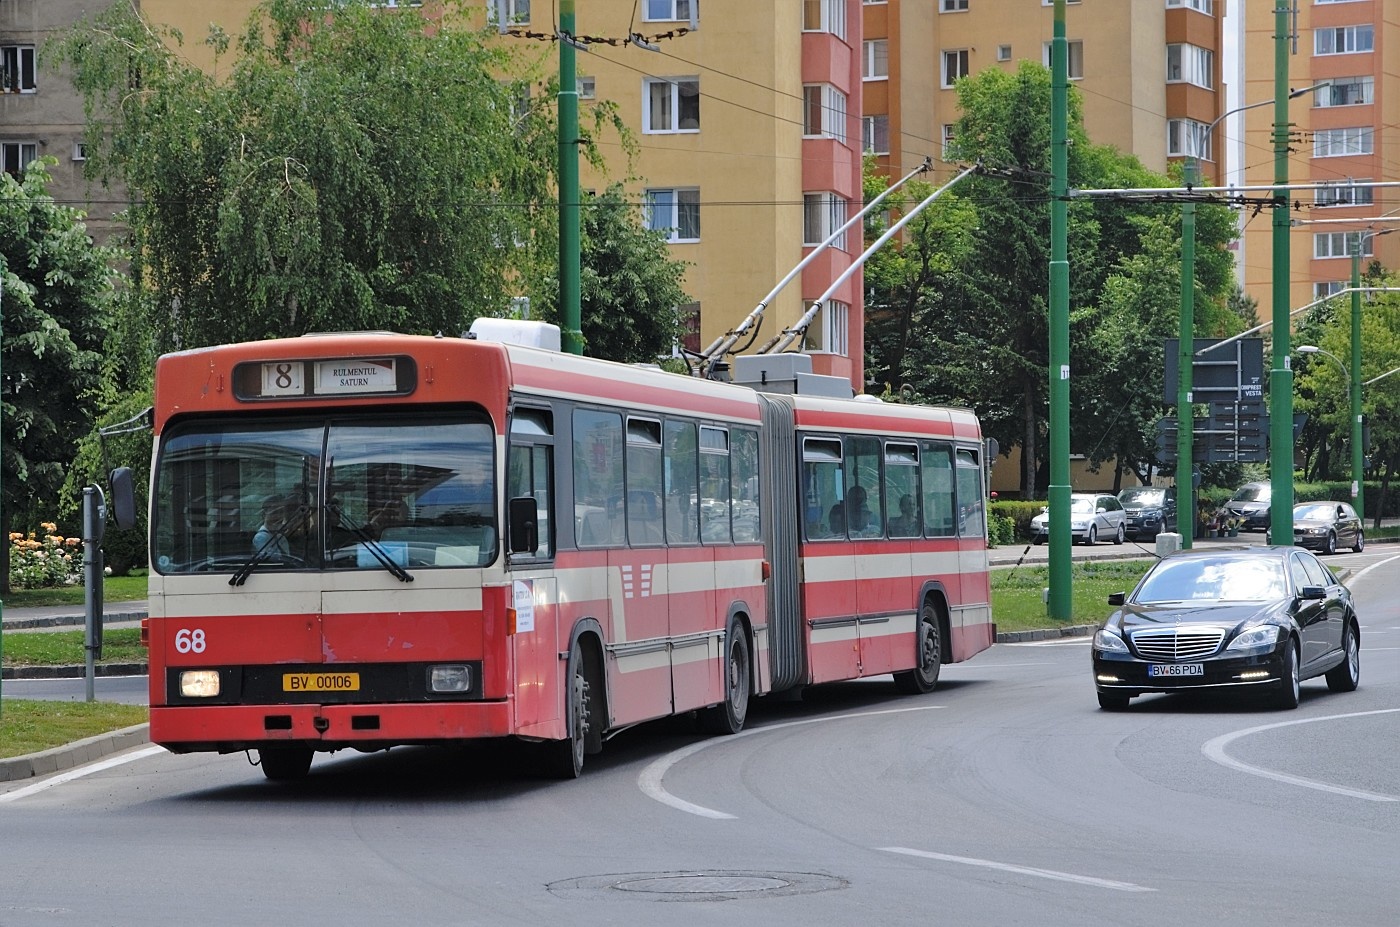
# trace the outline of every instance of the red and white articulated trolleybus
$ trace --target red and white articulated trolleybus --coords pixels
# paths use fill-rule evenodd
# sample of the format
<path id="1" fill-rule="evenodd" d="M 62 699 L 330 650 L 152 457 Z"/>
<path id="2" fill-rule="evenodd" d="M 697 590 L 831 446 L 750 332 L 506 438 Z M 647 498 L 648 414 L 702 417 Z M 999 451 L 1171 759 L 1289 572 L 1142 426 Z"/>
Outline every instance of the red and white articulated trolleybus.
<path id="1" fill-rule="evenodd" d="M 571 778 L 612 733 L 648 719 L 693 712 L 714 733 L 740 731 L 753 696 L 816 683 L 893 673 L 899 690 L 925 693 L 936 685 L 941 664 L 966 659 L 992 643 L 979 425 L 970 412 L 770 392 L 490 340 L 367 333 L 308 336 L 187 351 L 161 357 L 156 370 L 148 617 L 151 740 L 175 752 L 256 750 L 269 779 L 301 778 L 316 752 L 511 737 L 537 743 L 542 769 Z"/>

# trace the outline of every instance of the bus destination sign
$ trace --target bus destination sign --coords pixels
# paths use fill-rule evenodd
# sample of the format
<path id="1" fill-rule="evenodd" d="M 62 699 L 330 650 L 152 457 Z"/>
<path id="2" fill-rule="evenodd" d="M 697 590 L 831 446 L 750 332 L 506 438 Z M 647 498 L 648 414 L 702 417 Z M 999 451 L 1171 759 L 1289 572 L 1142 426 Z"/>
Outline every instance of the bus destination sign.
<path id="1" fill-rule="evenodd" d="M 240 399 L 251 400 L 308 399 L 318 397 L 349 397 L 371 395 L 406 395 L 413 392 L 416 378 L 416 366 L 409 357 L 342 358 L 326 360 L 278 360 L 239 364 L 234 371 L 235 390 Z"/>
<path id="2" fill-rule="evenodd" d="M 341 360 L 316 362 L 314 392 L 319 395 L 350 395 L 366 393 L 391 393 L 399 390 L 394 359 L 373 360 Z"/>

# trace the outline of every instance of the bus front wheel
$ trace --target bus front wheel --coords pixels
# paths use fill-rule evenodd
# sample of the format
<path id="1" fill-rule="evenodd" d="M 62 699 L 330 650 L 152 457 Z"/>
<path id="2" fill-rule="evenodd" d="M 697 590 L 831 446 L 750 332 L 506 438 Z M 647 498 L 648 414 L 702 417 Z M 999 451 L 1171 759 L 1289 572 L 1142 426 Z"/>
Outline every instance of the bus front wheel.
<path id="1" fill-rule="evenodd" d="M 925 602 L 920 612 L 916 633 L 916 665 L 912 670 L 894 673 L 896 689 L 903 694 L 921 694 L 933 691 L 938 683 L 942 661 L 942 655 L 938 609 L 930 602 Z"/>
<path id="2" fill-rule="evenodd" d="M 266 778 L 273 781 L 286 781 L 302 779 L 308 774 L 314 752 L 308 747 L 289 745 L 259 747 L 260 766 Z"/>
<path id="3" fill-rule="evenodd" d="M 566 717 L 568 731 L 565 739 L 545 742 L 542 746 L 546 771 L 555 778 L 566 779 L 578 778 L 583 770 L 592 716 L 591 694 L 581 646 L 575 642 L 568 663 Z"/>

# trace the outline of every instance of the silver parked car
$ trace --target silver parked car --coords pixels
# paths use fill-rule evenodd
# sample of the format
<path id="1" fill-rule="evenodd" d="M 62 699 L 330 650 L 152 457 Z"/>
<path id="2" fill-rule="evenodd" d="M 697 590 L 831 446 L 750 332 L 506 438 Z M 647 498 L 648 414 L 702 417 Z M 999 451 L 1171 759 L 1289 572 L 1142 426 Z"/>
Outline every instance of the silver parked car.
<path id="1" fill-rule="evenodd" d="M 1126 513 L 1116 496 L 1106 493 L 1073 493 L 1070 500 L 1071 532 L 1074 543 L 1094 544 L 1101 539 L 1111 539 L 1114 544 L 1123 544 L 1126 534 Z M 1049 515 L 1048 508 L 1032 519 L 1030 528 L 1032 541 L 1037 544 L 1044 543 L 1049 537 Z"/>

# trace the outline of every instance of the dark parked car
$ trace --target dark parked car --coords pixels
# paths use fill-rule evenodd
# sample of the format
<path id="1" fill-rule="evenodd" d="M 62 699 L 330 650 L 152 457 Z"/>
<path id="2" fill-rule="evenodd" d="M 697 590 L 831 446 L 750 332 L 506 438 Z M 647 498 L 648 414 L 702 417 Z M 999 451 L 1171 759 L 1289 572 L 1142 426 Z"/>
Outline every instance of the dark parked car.
<path id="1" fill-rule="evenodd" d="M 1241 520 L 1239 527 L 1246 530 L 1267 530 L 1270 524 L 1271 485 L 1267 482 L 1250 482 L 1239 488 L 1224 507 L 1227 516 Z"/>
<path id="2" fill-rule="evenodd" d="M 1295 709 L 1299 700 L 1300 680 L 1324 674 L 1331 691 L 1353 691 L 1359 683 L 1359 625 L 1350 592 L 1314 554 L 1294 547 L 1264 546 L 1236 549 L 1197 549 L 1170 554 L 1155 563 L 1130 595 L 1115 592 L 1107 601 L 1116 608 L 1092 641 L 1092 666 L 1099 704 L 1104 710 L 1123 710 L 1136 695 L 1235 688 L 1262 692 L 1276 708 Z"/>
<path id="3" fill-rule="evenodd" d="M 1118 499 L 1127 514 L 1125 525 L 1126 535 L 1133 540 L 1152 539 L 1164 531 L 1170 532 L 1175 531 L 1177 522 L 1175 489 L 1170 487 L 1159 487 L 1143 486 L 1127 488 L 1119 492 Z"/>
<path id="4" fill-rule="evenodd" d="M 1362 522 L 1352 506 L 1346 503 L 1330 502 L 1308 502 L 1295 505 L 1293 513 L 1295 544 L 1327 554 L 1334 554 L 1339 547 L 1348 547 L 1357 552 L 1363 551 L 1365 542 Z"/>

